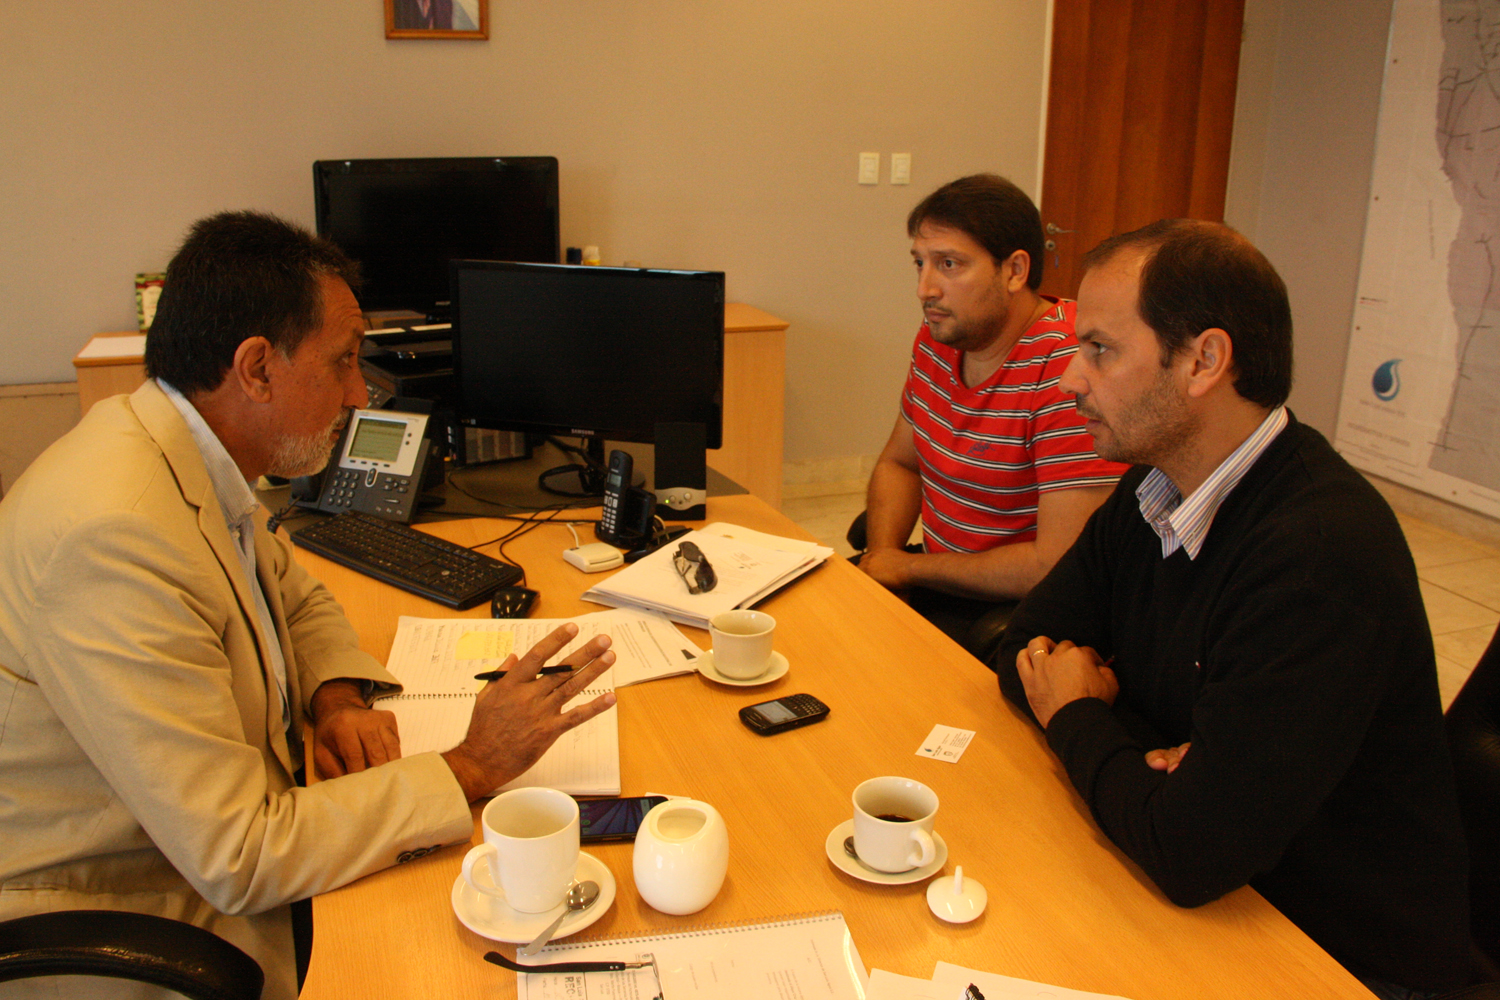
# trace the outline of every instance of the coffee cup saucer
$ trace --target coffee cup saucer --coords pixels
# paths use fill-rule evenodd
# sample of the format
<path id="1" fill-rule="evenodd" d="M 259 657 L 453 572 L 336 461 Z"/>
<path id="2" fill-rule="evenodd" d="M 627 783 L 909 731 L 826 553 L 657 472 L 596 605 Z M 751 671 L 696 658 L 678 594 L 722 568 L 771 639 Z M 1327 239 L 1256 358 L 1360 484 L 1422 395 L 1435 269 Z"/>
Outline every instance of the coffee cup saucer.
<path id="1" fill-rule="evenodd" d="M 909 884 L 927 879 L 942 869 L 948 858 L 948 847 L 945 841 L 935 830 L 932 834 L 934 845 L 934 859 L 928 864 L 902 872 L 888 873 L 873 869 L 847 854 L 844 849 L 844 840 L 853 834 L 853 818 L 844 821 L 830 831 L 825 842 L 825 853 L 834 866 L 846 874 L 869 883 L 889 885 Z"/>
<path id="2" fill-rule="evenodd" d="M 711 650 L 702 653 L 698 660 L 697 667 L 698 672 L 707 679 L 722 684 L 736 686 L 759 686 L 779 679 L 789 673 L 789 662 L 783 654 L 773 651 L 771 655 L 769 665 L 763 673 L 754 677 L 742 679 L 729 677 L 719 672 L 714 664 L 713 654 Z"/>
<path id="3" fill-rule="evenodd" d="M 451 889 L 451 902 L 456 916 L 463 925 L 478 935 L 496 941 L 520 944 L 529 943 L 565 909 L 563 903 L 543 913 L 524 913 L 514 910 L 502 899 L 479 892 L 460 873 Z M 587 852 L 580 852 L 574 881 L 592 880 L 600 885 L 600 895 L 594 903 L 580 912 L 567 916 L 551 939 L 555 940 L 566 937 L 592 925 L 610 909 L 616 897 L 616 880 L 608 867 Z M 481 863 L 476 870 L 486 867 Z"/>

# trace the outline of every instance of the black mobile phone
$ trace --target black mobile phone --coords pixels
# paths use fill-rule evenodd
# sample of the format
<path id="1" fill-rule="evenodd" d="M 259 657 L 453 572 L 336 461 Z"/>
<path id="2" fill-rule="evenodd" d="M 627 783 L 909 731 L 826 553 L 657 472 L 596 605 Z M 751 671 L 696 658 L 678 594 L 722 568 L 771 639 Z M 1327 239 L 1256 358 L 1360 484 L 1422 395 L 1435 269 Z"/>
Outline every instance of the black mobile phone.
<path id="1" fill-rule="evenodd" d="M 750 729 L 760 735 L 769 735 L 821 721 L 830 713 L 829 707 L 818 699 L 808 694 L 795 694 L 745 707 L 739 710 L 739 718 Z"/>
<path id="2" fill-rule="evenodd" d="M 645 815 L 655 806 L 667 800 L 661 795 L 608 799 L 581 800 L 579 804 L 580 814 L 580 839 L 585 842 L 633 840 Z"/>

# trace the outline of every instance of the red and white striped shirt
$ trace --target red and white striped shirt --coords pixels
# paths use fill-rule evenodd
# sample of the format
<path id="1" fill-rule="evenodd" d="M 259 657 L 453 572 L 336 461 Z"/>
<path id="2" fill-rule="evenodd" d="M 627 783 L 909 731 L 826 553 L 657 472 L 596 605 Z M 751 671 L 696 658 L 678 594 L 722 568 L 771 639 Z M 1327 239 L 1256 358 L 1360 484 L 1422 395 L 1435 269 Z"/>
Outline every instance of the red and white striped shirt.
<path id="1" fill-rule="evenodd" d="M 1078 347 L 1074 332 L 1076 304 L 1069 300 L 1055 300 L 1054 306 L 1028 328 L 1000 368 L 983 383 L 971 389 L 962 383 L 962 353 L 933 340 L 925 323 L 917 335 L 902 404 L 902 413 L 913 427 L 922 480 L 922 525 L 926 551 L 980 552 L 1004 544 L 1035 539 L 1039 492 L 1113 484 L 1128 466 L 1099 459 L 1071 397 L 1058 389 L 1058 381 Z"/>

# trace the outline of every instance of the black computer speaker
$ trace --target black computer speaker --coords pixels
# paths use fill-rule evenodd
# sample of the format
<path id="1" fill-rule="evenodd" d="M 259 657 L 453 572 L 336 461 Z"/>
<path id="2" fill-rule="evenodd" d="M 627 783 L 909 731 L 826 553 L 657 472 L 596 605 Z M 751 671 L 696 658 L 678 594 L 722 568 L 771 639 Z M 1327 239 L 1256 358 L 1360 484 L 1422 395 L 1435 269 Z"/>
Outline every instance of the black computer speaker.
<path id="1" fill-rule="evenodd" d="M 655 424 L 654 490 L 658 501 L 657 515 L 667 521 L 693 521 L 706 519 L 706 427 L 701 423 L 665 422 Z"/>

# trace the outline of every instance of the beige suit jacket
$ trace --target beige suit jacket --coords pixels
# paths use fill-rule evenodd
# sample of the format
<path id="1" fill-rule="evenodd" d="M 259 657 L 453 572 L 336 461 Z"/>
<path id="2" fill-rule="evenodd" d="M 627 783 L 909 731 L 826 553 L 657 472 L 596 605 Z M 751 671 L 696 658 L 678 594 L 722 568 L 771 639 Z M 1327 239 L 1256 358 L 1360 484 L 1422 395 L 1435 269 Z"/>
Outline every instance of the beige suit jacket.
<path id="1" fill-rule="evenodd" d="M 337 677 L 395 680 L 358 647 L 357 638 L 332 596 L 293 562 L 289 543 L 256 529 L 256 567 L 277 631 L 265 636 L 199 451 L 171 401 L 150 381 L 131 396 L 107 399 L 33 464 L 0 505 L 0 917 L 74 908 L 118 908 L 166 915 L 208 927 L 258 958 L 267 974 L 266 998 L 295 997 L 287 903 L 339 886 L 435 845 L 466 839 L 473 828 L 469 808 L 452 774 L 437 754 L 423 754 L 307 788 L 295 787 L 279 692 L 263 651 L 278 642 L 285 656 L 293 718 L 300 718 L 319 683 Z"/>

